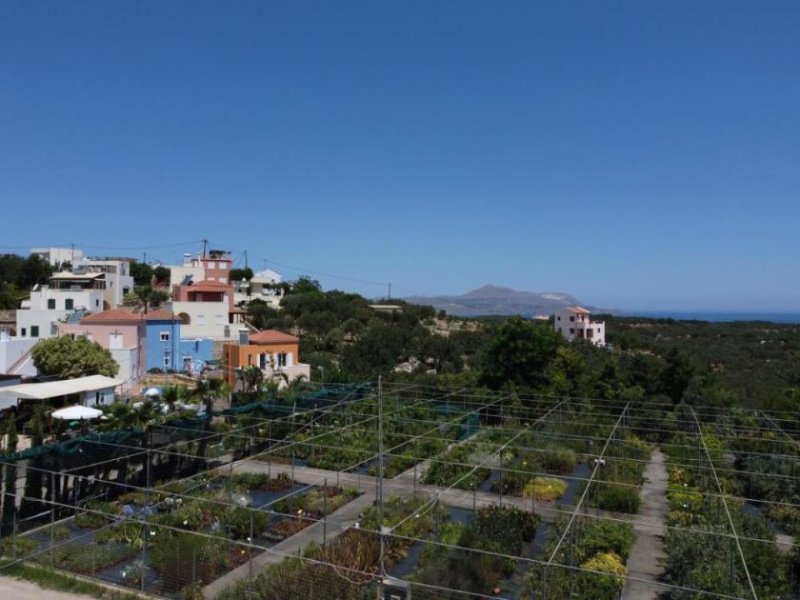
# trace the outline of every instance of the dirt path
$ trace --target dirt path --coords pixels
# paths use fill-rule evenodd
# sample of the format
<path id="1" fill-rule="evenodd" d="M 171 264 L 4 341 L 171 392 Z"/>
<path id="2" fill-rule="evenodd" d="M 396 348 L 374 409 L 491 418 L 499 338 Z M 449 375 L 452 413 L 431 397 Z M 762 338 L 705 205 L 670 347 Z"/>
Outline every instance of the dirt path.
<path id="1" fill-rule="evenodd" d="M 0 577 L 0 598 L 18 600 L 89 600 L 89 596 L 49 590 L 44 589 L 33 583 L 9 577 Z"/>
<path id="2" fill-rule="evenodd" d="M 668 508 L 666 496 L 668 477 L 664 456 L 660 449 L 656 449 L 653 453 L 644 474 L 646 480 L 642 488 L 640 509 L 638 515 L 640 523 L 636 528 L 636 539 L 627 562 L 628 576 L 634 579 L 627 579 L 621 595 L 621 600 L 653 600 L 665 589 L 656 583 L 663 572 L 662 560 L 665 556 L 662 538 L 664 531 L 664 523 Z"/>

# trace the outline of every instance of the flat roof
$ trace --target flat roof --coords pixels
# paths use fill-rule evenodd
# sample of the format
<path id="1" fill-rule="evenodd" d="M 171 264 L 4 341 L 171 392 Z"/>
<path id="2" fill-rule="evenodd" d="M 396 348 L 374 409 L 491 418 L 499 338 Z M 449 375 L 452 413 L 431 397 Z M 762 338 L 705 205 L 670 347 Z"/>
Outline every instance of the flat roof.
<path id="1" fill-rule="evenodd" d="M 101 375 L 92 375 L 73 379 L 50 382 L 21 384 L 0 388 L 1 396 L 23 399 L 36 399 L 41 400 L 68 395 L 114 388 L 124 383 L 124 381 Z"/>
<path id="2" fill-rule="evenodd" d="M 77 274 L 72 272 L 58 272 L 51 275 L 50 279 L 63 280 L 77 280 L 96 279 L 102 277 L 104 273 L 93 272 L 89 272 L 81 274 Z"/>

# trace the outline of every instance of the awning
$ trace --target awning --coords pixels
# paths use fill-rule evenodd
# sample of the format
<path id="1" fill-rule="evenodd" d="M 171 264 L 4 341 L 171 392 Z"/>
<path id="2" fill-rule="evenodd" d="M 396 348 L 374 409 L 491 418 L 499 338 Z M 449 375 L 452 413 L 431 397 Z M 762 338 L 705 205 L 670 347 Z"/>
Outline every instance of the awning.
<path id="1" fill-rule="evenodd" d="M 111 389 L 123 384 L 125 381 L 101 375 L 92 375 L 73 379 L 42 383 L 22 384 L 0 388 L 0 394 L 6 398 L 31 399 L 41 400 L 75 394 Z"/>

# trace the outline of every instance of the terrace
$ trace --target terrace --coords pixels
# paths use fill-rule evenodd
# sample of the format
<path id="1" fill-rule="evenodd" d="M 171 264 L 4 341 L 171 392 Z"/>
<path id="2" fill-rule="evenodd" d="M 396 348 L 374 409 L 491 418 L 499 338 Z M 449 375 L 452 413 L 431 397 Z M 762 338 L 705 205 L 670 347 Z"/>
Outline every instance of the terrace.
<path id="1" fill-rule="evenodd" d="M 220 416 L 214 430 L 191 424 L 159 426 L 150 434 L 164 443 L 88 442 L 83 460 L 71 456 L 64 468 L 54 469 L 36 458 L 6 463 L 3 515 L 11 515 L 0 547 L 6 566 L 24 561 L 126 587 L 157 597 L 355 598 L 387 592 L 414 598 L 765 598 L 788 597 L 799 592 L 797 534 L 800 529 L 800 507 L 797 503 L 798 424 L 792 414 L 572 398 L 555 398 L 381 384 L 316 394 L 312 401 L 265 405 L 264 411 Z M 46 492 L 35 494 L 37 476 Z"/>

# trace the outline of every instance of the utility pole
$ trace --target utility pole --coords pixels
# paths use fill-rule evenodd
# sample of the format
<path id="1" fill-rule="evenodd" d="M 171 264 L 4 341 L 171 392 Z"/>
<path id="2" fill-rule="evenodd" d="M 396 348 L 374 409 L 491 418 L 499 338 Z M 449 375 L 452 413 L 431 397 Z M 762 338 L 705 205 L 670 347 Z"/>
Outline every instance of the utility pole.
<path id="1" fill-rule="evenodd" d="M 380 539 L 379 574 L 381 580 L 381 587 L 386 574 L 384 561 L 385 545 L 385 530 L 383 520 L 383 488 L 384 466 L 383 424 L 383 408 L 382 385 L 382 377 L 378 376 L 378 381 L 378 468 L 378 508 Z"/>
<path id="2" fill-rule="evenodd" d="M 143 254 L 143 264 L 147 264 L 146 253 L 145 251 Z"/>
<path id="3" fill-rule="evenodd" d="M 245 249 L 244 253 L 245 269 L 249 268 L 248 261 L 248 251 L 246 250 Z"/>
<path id="4" fill-rule="evenodd" d="M 205 258 L 206 258 L 206 253 L 208 241 L 207 239 L 203 239 L 202 242 L 203 242 L 203 246 L 202 257 Z"/>
<path id="5" fill-rule="evenodd" d="M 388 295 L 387 299 L 391 300 L 391 289 L 392 285 L 390 281 L 388 284 Z"/>
<path id="6" fill-rule="evenodd" d="M 73 265 L 74 267 L 74 255 L 75 245 L 73 242 L 71 245 L 71 261 L 70 261 Z"/>

